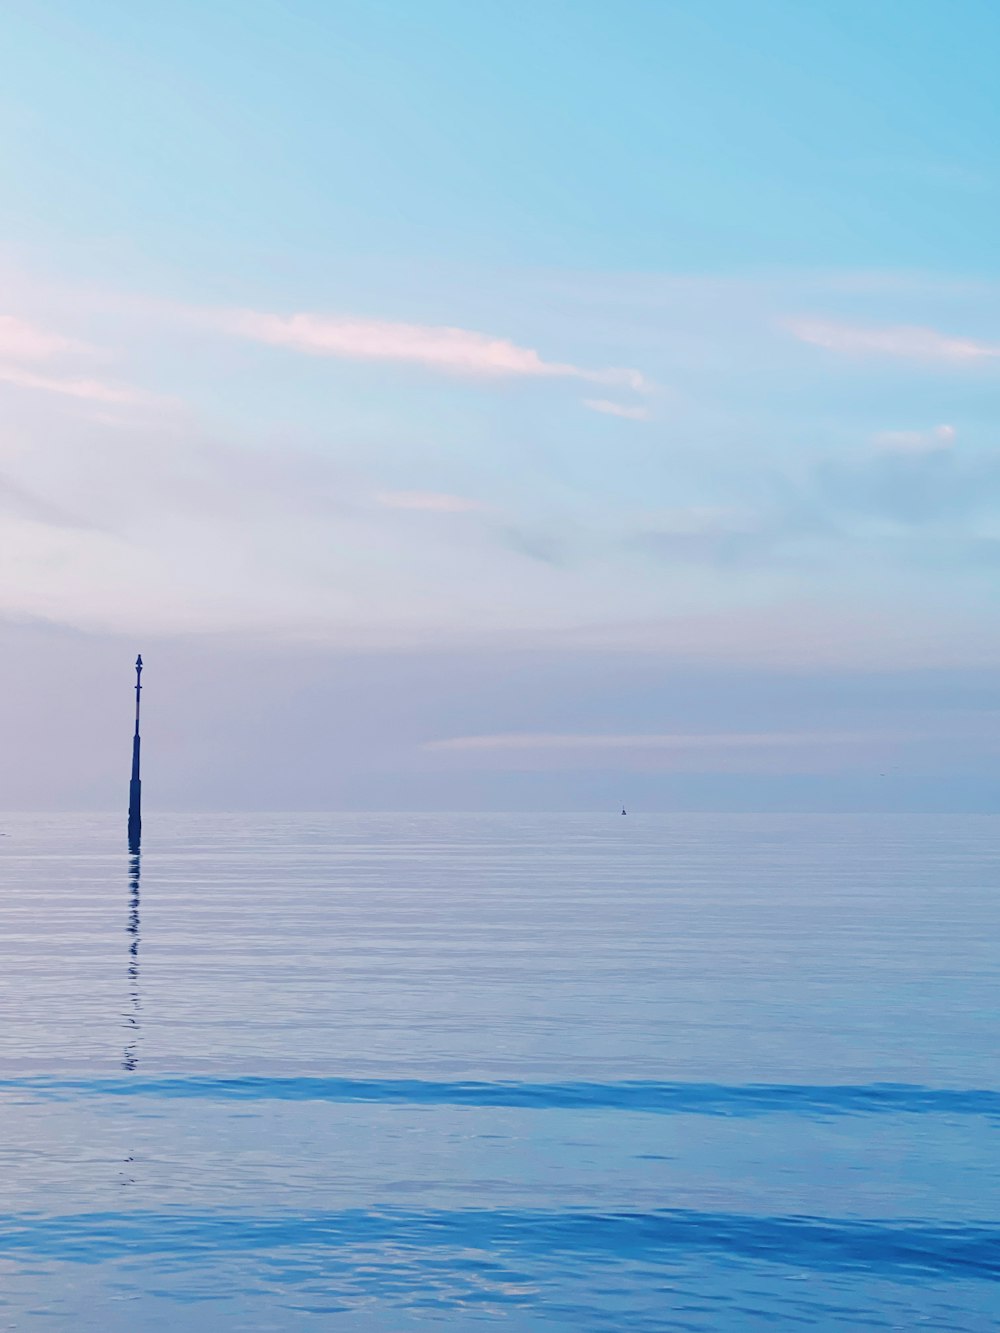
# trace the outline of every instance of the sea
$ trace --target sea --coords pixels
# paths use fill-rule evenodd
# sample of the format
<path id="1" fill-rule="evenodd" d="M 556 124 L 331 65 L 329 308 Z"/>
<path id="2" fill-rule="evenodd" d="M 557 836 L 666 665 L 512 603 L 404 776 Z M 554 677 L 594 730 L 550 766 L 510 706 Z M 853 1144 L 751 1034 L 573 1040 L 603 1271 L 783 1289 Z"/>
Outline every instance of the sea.
<path id="1" fill-rule="evenodd" d="M 141 857 L 129 857 L 122 816 L 0 816 L 0 1329 L 113 1333 L 469 1330 L 736 1333 L 815 1330 L 996 1331 L 1000 1321 L 1000 817 L 671 815 L 610 811 L 596 814 L 146 815 Z"/>

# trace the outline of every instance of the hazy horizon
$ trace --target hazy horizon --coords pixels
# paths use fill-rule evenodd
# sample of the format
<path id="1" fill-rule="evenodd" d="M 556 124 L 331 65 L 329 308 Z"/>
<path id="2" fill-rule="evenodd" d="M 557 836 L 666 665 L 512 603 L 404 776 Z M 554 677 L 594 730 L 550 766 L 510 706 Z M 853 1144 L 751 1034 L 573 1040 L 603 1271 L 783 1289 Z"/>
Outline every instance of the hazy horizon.
<path id="1" fill-rule="evenodd" d="M 244 652 L 239 646 L 195 641 L 143 644 L 143 793 L 145 811 L 451 811 L 606 810 L 774 812 L 991 812 L 1000 802 L 994 738 L 988 726 L 996 683 L 990 670 L 828 672 L 667 664 L 659 654 L 587 653 L 331 653 L 324 649 Z M 0 726 L 19 762 L 0 771 L 0 809 L 116 811 L 126 806 L 133 705 L 132 647 L 120 641 L 77 636 L 37 628 L 1 635 L 0 678 L 6 682 L 0 698 Z"/>

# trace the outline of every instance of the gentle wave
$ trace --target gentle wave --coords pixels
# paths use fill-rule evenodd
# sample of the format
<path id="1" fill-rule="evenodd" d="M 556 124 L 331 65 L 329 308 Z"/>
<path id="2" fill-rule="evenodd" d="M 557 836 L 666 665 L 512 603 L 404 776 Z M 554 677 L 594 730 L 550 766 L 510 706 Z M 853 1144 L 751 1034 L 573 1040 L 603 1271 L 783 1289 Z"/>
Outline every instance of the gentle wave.
<path id="1" fill-rule="evenodd" d="M 1000 1122 L 1000 1092 L 982 1089 L 942 1089 L 903 1084 L 833 1085 L 826 1086 L 767 1084 L 735 1085 L 647 1081 L 604 1083 L 579 1081 L 558 1083 L 443 1081 L 325 1077 L 174 1077 L 154 1078 L 34 1079 L 0 1079 L 0 1091 L 23 1091 L 42 1098 L 119 1097 L 191 1098 L 217 1100 L 356 1102 L 545 1109 L 600 1109 L 676 1114 L 746 1117 L 783 1113 L 828 1116 L 887 1113 L 973 1115 Z"/>
<path id="2" fill-rule="evenodd" d="M 306 1247 L 322 1249 L 383 1246 L 415 1251 L 455 1247 L 544 1262 L 548 1255 L 598 1253 L 607 1258 L 662 1260 L 690 1253 L 713 1253 L 815 1270 L 905 1270 L 955 1278 L 1000 1279 L 1000 1229 L 988 1226 L 837 1220 L 808 1217 L 773 1217 L 680 1210 L 609 1213 L 477 1210 L 422 1212 L 358 1210 L 297 1216 L 254 1216 L 214 1213 L 112 1212 L 61 1216 L 9 1215 L 0 1228 L 0 1254 L 33 1256 L 92 1263 L 144 1255 L 174 1257 Z"/>

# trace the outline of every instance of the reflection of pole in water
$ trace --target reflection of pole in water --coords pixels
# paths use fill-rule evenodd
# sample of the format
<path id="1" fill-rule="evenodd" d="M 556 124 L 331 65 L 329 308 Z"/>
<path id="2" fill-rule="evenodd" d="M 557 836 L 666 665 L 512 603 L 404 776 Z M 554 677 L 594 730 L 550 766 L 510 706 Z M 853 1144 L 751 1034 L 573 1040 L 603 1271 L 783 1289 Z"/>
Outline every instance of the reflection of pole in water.
<path id="1" fill-rule="evenodd" d="M 129 857 L 129 909 L 126 929 L 130 938 L 128 968 L 129 1008 L 125 1015 L 125 1025 L 129 1031 L 121 1066 L 127 1071 L 135 1070 L 138 1062 L 139 1016 L 141 1005 L 139 989 L 140 891 L 140 855 L 136 852 Z"/>
<path id="2" fill-rule="evenodd" d="M 136 658 L 135 711 L 135 726 L 133 740 L 127 834 L 130 853 L 138 853 L 141 834 L 141 791 L 140 768 L 140 711 L 141 675 L 143 668 L 141 655 Z"/>

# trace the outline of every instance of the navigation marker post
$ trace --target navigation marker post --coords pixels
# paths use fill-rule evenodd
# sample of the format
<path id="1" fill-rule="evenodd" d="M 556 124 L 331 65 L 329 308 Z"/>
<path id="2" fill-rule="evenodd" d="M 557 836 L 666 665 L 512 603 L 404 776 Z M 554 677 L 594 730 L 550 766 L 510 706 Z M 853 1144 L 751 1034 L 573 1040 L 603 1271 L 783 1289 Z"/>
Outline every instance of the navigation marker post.
<path id="1" fill-rule="evenodd" d="M 141 655 L 138 655 L 135 665 L 136 675 L 135 693 L 136 697 L 135 718 L 135 728 L 133 740 L 131 778 L 129 789 L 128 834 L 129 851 L 138 853 L 141 835 L 141 791 L 140 768 L 140 707 L 141 675 L 143 667 Z"/>

